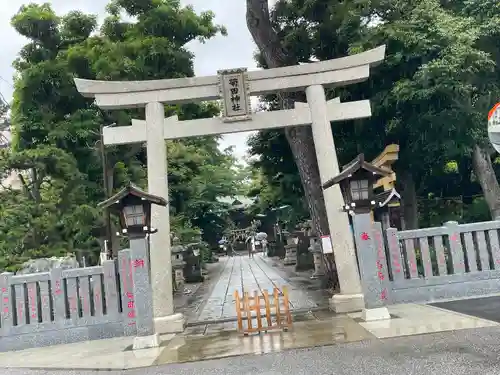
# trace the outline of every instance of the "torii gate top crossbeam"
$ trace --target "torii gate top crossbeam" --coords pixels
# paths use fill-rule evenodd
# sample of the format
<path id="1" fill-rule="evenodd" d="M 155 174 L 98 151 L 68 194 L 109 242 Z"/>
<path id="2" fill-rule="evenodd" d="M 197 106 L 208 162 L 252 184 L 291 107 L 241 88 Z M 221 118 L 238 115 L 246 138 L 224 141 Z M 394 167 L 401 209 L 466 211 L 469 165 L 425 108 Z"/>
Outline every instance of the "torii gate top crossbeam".
<path id="1" fill-rule="evenodd" d="M 176 115 L 165 119 L 163 132 L 165 139 L 175 139 L 189 137 L 230 133 L 256 130 L 271 129 L 279 127 L 310 125 L 312 120 L 310 111 L 307 103 L 295 103 L 296 109 L 255 113 L 253 120 L 242 121 L 235 123 L 225 123 L 218 117 L 191 120 L 179 121 Z M 147 138 L 146 121 L 132 119 L 132 126 L 108 127 L 103 127 L 103 138 L 106 145 L 128 144 L 141 142 L 145 142 Z M 333 121 L 349 120 L 370 117 L 371 113 L 370 102 L 367 100 L 343 103 L 335 99 L 327 102 L 328 120 Z"/>
<path id="2" fill-rule="evenodd" d="M 138 107 L 142 107 L 151 102 L 159 102 L 171 104 L 221 99 L 218 85 L 220 77 L 216 76 L 195 77 L 174 79 L 138 81 L 102 81 L 74 79 L 79 92 L 86 97 L 94 97 L 98 106 L 104 109 L 114 109 Z M 375 66 L 383 61 L 385 54 L 385 46 L 381 46 L 374 49 L 355 55 L 308 64 L 248 72 L 249 93 L 256 96 L 281 91 L 304 89 L 308 86 L 318 84 L 327 87 L 347 85 L 363 81 L 369 77 L 370 66 Z"/>

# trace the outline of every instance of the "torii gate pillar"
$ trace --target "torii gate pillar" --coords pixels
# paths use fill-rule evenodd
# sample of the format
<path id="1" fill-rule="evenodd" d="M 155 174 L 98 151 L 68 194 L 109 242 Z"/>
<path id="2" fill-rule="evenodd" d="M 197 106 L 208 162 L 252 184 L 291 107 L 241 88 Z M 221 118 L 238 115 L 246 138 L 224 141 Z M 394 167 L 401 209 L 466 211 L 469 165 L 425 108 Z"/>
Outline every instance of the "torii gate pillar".
<path id="1" fill-rule="evenodd" d="M 344 206 L 344 200 L 338 184 L 328 189 L 323 190 L 330 235 L 333 244 L 337 270 L 342 293 L 333 295 L 330 304 L 332 310 L 341 313 L 364 309 L 364 302 L 356 260 L 355 248 L 347 214 L 339 209 Z M 320 85 L 313 85 L 306 88 L 306 95 L 311 114 L 313 139 L 315 146 L 320 177 L 322 185 L 328 181 L 332 176 L 336 176 L 340 173 L 336 150 L 330 122 L 327 115 L 327 105 L 324 88 Z"/>
<path id="2" fill-rule="evenodd" d="M 165 206 L 151 205 L 151 224 L 159 231 L 154 235 L 150 237 L 150 249 L 151 281 L 153 292 L 153 315 L 155 319 L 155 329 L 157 333 L 169 333 L 182 332 L 184 328 L 184 319 L 182 314 L 174 314 L 173 301 L 172 266 L 170 247 L 171 246 L 169 205 Z M 169 199 L 168 182 L 167 157 L 164 132 L 165 112 L 163 103 L 151 102 L 145 105 L 145 116 L 147 120 L 146 134 L 147 144 L 147 165 L 148 193 Z"/>

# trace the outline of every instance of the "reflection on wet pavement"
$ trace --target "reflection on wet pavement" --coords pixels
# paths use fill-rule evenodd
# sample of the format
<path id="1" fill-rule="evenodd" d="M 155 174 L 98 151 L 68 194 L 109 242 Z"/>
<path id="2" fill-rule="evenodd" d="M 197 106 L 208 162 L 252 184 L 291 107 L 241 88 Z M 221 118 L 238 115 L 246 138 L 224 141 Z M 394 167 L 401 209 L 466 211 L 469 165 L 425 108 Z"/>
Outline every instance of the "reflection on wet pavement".
<path id="1" fill-rule="evenodd" d="M 187 327 L 184 332 L 185 335 L 209 335 L 215 333 L 226 331 L 237 331 L 237 324 L 236 320 L 226 322 L 220 323 L 212 322 L 203 324 L 199 324 Z M 293 322 L 300 322 L 314 320 L 318 320 L 329 319 L 336 315 L 329 310 L 319 309 L 312 311 L 305 311 L 298 313 L 292 313 Z M 252 321 L 253 327 L 257 326 L 257 321 L 255 317 Z M 265 318 L 262 318 L 262 325 L 267 325 Z"/>
<path id="2" fill-rule="evenodd" d="M 376 338 L 352 319 L 346 316 L 337 316 L 322 320 L 317 320 L 314 316 L 312 319 L 294 323 L 293 329 L 288 332 L 272 332 L 249 336 L 244 336 L 234 331 L 222 331 L 211 334 L 207 332 L 203 335 L 178 336 L 171 340 L 160 354 L 155 362 L 156 365 L 162 364 L 195 361 L 227 357 L 248 354 L 262 354 L 291 349 L 321 346 Z"/>

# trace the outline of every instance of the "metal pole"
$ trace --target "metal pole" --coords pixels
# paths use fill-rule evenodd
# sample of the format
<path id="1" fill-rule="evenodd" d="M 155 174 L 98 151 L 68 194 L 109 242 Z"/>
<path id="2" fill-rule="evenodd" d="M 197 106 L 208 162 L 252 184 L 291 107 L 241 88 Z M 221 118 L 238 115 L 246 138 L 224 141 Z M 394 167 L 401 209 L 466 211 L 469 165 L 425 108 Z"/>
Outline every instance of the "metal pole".
<path id="1" fill-rule="evenodd" d="M 109 185 L 109 178 L 108 174 L 107 161 L 103 136 L 103 124 L 100 127 L 100 150 L 102 163 L 103 175 L 103 184 L 105 196 L 106 199 L 110 197 L 111 193 Z M 104 212 L 105 228 L 106 232 L 105 237 L 106 244 L 105 249 L 107 249 L 107 255 L 108 259 L 112 259 L 113 257 L 112 234 L 111 221 L 111 213 L 108 207 Z"/>

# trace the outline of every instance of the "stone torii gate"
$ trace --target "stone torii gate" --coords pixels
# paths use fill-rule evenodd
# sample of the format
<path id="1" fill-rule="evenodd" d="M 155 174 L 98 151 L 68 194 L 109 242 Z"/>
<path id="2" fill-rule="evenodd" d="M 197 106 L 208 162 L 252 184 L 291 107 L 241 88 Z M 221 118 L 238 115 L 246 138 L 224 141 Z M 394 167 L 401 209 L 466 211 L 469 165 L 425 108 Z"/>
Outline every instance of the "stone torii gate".
<path id="1" fill-rule="evenodd" d="M 294 126 L 304 126 L 311 125 L 322 184 L 340 172 L 330 122 L 368 117 L 372 115 L 369 100 L 342 103 L 337 99 L 326 102 L 324 89 L 357 83 L 369 79 L 370 67 L 384 61 L 385 45 L 353 56 L 302 65 L 247 72 L 246 68 L 220 71 L 214 76 L 145 81 L 115 82 L 75 79 L 77 89 L 83 96 L 95 98 L 96 105 L 106 110 L 145 107 L 145 120 L 133 120 L 131 126 L 113 127 L 104 127 L 103 136 L 105 145 L 114 145 L 147 142 L 148 192 L 168 199 L 166 139 L 172 139 Z M 340 188 L 336 186 L 324 191 L 330 234 L 334 239 L 333 250 L 336 259 L 341 293 L 332 297 L 331 306 L 337 313 L 361 310 L 364 306 L 353 241 L 347 215 L 342 210 L 344 203 Z M 151 236 L 151 280 L 153 288 L 153 306 L 157 333 L 179 332 L 183 329 L 183 316 L 173 312 L 169 212 L 168 207 L 153 206 L 152 211 L 152 226 L 158 229 L 158 233 Z M 215 100 L 222 99 L 223 117 L 182 121 L 175 116 L 165 118 L 164 105 Z M 284 91 L 294 91 L 305 90 L 308 103 L 296 103 L 296 108 L 270 112 L 251 113 L 250 97 Z"/>

